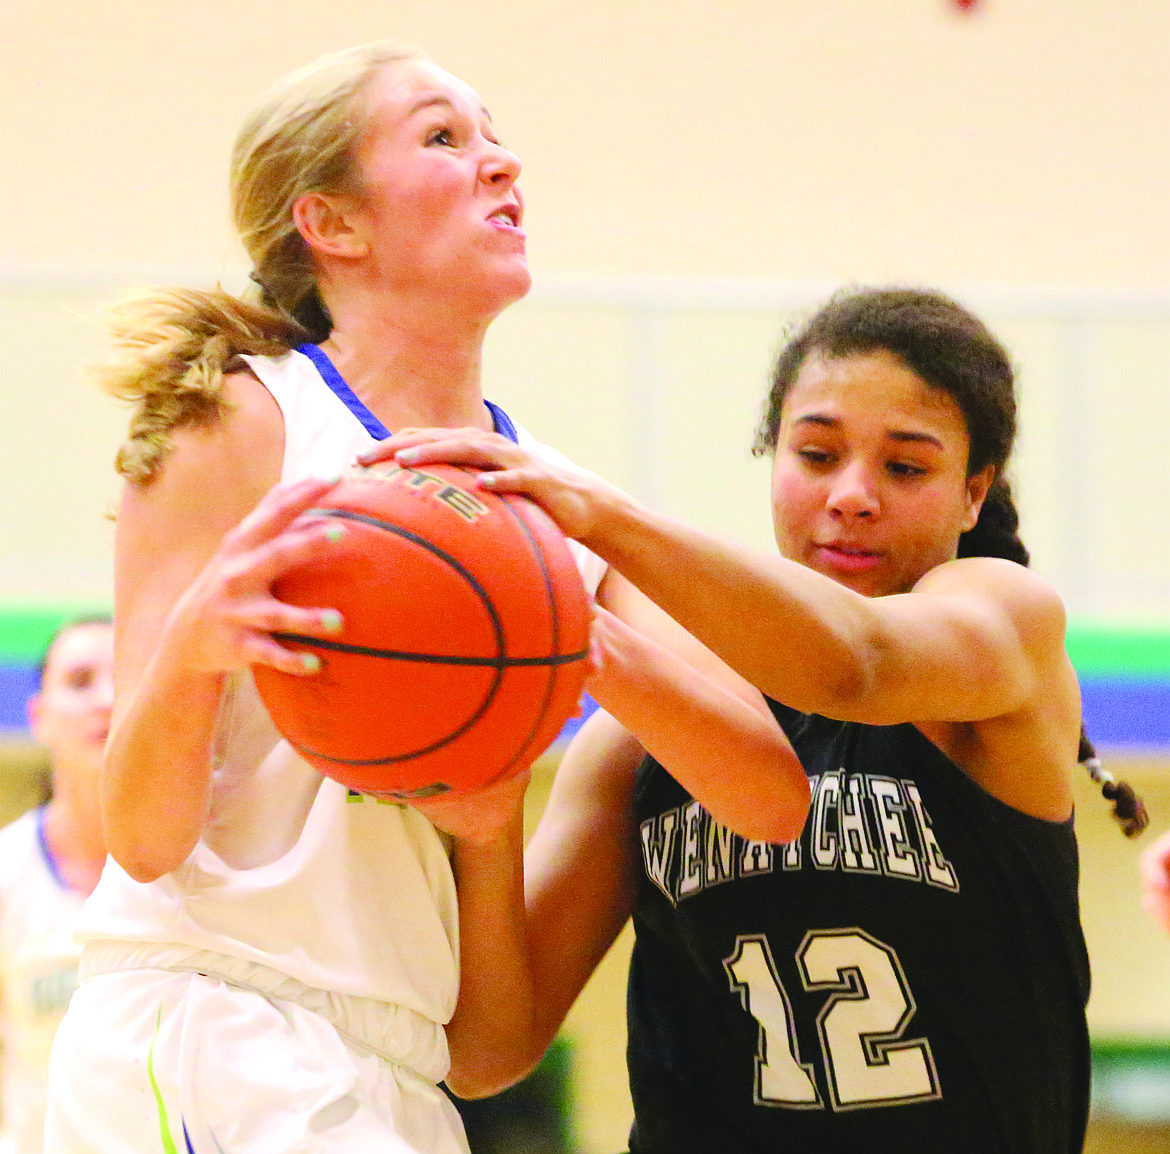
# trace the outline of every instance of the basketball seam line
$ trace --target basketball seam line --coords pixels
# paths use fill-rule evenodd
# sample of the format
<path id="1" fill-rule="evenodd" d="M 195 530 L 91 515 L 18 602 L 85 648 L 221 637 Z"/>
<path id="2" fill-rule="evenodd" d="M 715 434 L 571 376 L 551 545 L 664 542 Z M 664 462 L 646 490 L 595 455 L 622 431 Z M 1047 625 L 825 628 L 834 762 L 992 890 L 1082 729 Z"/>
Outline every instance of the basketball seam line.
<path id="1" fill-rule="evenodd" d="M 292 633 L 275 632 L 271 635 L 278 640 L 296 642 L 344 653 L 411 662 L 467 666 L 504 668 L 542 666 L 558 666 L 582 660 L 588 656 L 588 650 L 543 657 L 482 657 L 432 654 L 380 649 Z"/>
<path id="2" fill-rule="evenodd" d="M 519 498 L 505 494 L 500 494 L 501 505 L 513 519 L 528 542 L 529 548 L 538 566 L 544 586 L 550 615 L 552 650 L 559 650 L 561 639 L 561 626 L 559 608 L 546 557 L 527 518 L 521 513 L 518 504 Z M 499 773 L 494 780 L 499 780 L 524 758 L 534 741 L 543 723 L 558 683 L 558 678 L 553 669 L 549 668 L 542 701 L 538 713 L 522 743 L 517 747 L 511 760 Z"/>

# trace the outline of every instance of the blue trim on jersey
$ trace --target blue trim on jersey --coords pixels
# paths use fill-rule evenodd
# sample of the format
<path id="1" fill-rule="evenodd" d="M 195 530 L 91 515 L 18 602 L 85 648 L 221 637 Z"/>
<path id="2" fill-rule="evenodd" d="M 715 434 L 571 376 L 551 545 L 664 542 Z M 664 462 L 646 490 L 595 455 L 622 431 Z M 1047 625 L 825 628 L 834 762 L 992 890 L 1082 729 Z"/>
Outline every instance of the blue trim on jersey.
<path id="1" fill-rule="evenodd" d="M 375 440 L 384 440 L 392 434 L 384 425 L 355 394 L 328 357 L 316 344 L 307 343 L 297 347 L 296 351 L 306 356 L 312 361 L 325 383 Z"/>
<path id="2" fill-rule="evenodd" d="M 356 395 L 333 364 L 329 357 L 317 344 L 305 343 L 294 350 L 311 359 L 325 383 L 361 424 L 374 440 L 382 440 L 391 436 L 391 432 L 368 408 Z M 519 442 L 515 424 L 499 406 L 485 400 L 485 404 L 493 418 L 493 430 L 514 442 Z"/>
<path id="3" fill-rule="evenodd" d="M 48 843 L 45 823 L 47 807 L 43 805 L 36 810 L 35 820 L 37 841 L 46 866 L 52 878 L 61 889 L 66 891 L 70 888 L 60 872 L 57 860 Z"/>
<path id="4" fill-rule="evenodd" d="M 494 431 L 504 436 L 514 443 L 518 443 L 518 433 L 513 422 L 501 408 L 492 402 L 485 399 L 485 404 L 492 416 Z"/>

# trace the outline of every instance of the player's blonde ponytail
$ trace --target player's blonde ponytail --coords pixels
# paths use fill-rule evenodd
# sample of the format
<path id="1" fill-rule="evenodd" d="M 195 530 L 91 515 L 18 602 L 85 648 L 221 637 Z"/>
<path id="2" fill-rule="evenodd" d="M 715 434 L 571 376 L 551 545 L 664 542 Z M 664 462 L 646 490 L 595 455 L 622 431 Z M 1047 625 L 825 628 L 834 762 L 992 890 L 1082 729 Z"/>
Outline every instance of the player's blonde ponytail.
<path id="1" fill-rule="evenodd" d="M 309 192 L 361 194 L 360 178 L 354 163 L 355 147 L 368 121 L 363 97 L 368 84 L 382 69 L 402 61 L 428 59 L 420 50 L 390 42 L 377 42 L 328 54 L 281 82 L 264 97 L 239 134 L 233 151 L 231 171 L 232 214 L 236 230 L 253 264 L 256 297 L 238 297 L 220 289 L 205 291 L 175 288 L 136 293 L 114 306 L 109 313 L 114 351 L 95 373 L 109 393 L 136 404 L 128 438 L 118 453 L 117 468 L 130 481 L 143 485 L 153 478 L 165 460 L 175 428 L 214 420 L 224 411 L 223 372 L 239 354 L 278 355 L 301 343 L 323 341 L 332 329 L 328 309 L 319 291 L 313 257 L 294 224 L 293 205 Z"/>
<path id="2" fill-rule="evenodd" d="M 135 404 L 127 438 L 116 455 L 116 468 L 128 480 L 142 485 L 152 479 L 170 448 L 172 431 L 183 426 L 212 422 L 224 412 L 223 380 L 225 366 L 239 354 L 280 355 L 309 337 L 296 322 L 259 303 L 248 301 L 219 289 L 207 291 L 173 288 L 143 292 L 126 298 L 109 309 L 109 327 L 114 346 L 113 354 L 93 370 L 100 384 L 112 395 Z"/>

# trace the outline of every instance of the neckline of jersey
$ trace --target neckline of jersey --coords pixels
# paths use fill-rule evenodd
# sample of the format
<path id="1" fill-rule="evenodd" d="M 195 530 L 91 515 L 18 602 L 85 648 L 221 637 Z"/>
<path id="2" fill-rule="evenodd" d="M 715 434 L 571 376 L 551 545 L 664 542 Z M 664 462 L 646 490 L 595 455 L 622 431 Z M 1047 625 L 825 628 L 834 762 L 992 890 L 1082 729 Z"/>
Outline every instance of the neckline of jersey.
<path id="1" fill-rule="evenodd" d="M 313 364 L 324 382 L 366 430 L 374 440 L 383 440 L 392 435 L 383 423 L 356 395 L 324 351 L 317 344 L 307 343 L 297 347 L 295 351 L 307 357 Z M 484 403 L 492 417 L 494 431 L 518 443 L 518 433 L 512 420 L 499 406 L 485 399 Z"/>

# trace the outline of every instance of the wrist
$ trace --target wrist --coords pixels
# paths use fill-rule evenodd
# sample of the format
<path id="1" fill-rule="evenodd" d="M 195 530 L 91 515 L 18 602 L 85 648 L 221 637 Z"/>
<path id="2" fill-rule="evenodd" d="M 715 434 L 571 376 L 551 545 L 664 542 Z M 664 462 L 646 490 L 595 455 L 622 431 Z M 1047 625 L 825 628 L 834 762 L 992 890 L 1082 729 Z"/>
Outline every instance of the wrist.
<path id="1" fill-rule="evenodd" d="M 590 499 L 590 516 L 585 532 L 577 536 L 580 543 L 599 556 L 606 557 L 620 548 L 630 529 L 638 524 L 645 512 L 645 508 L 626 493 L 602 482 Z"/>

